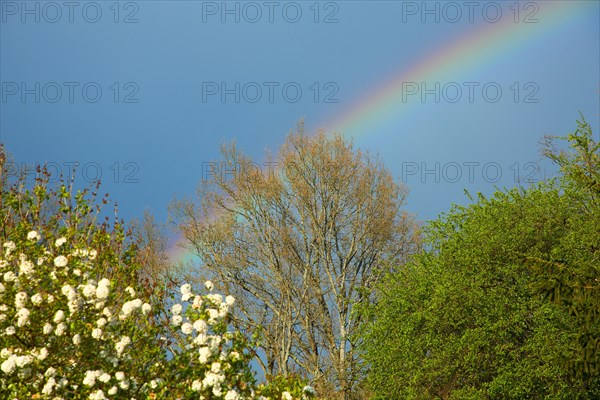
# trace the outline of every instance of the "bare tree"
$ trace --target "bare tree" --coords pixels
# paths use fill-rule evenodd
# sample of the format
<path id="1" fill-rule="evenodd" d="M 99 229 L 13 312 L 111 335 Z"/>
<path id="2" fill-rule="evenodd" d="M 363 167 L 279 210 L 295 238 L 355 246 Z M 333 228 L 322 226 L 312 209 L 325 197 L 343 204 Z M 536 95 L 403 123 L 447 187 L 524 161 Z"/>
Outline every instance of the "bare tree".
<path id="1" fill-rule="evenodd" d="M 402 265 L 417 246 L 416 226 L 412 218 L 400 209 L 407 193 L 391 176 L 379 160 L 357 150 L 340 136 L 330 138 L 322 132 L 313 137 L 306 136 L 301 122 L 295 133 L 288 136 L 276 159 L 269 161 L 275 168 L 262 170 L 232 145 L 222 147 L 223 165 L 236 174 L 214 173 L 212 180 L 200 183 L 196 200 L 185 199 L 172 202 L 170 209 L 183 234 L 202 261 L 201 274 L 220 283 L 222 289 L 237 296 L 237 326 L 248 334 L 261 333 L 261 356 L 259 362 L 267 375 L 305 371 L 316 385 L 332 383 L 342 399 L 350 399 L 359 376 L 353 335 L 361 322 L 352 312 L 353 305 L 369 299 L 370 289 L 385 272 Z"/>

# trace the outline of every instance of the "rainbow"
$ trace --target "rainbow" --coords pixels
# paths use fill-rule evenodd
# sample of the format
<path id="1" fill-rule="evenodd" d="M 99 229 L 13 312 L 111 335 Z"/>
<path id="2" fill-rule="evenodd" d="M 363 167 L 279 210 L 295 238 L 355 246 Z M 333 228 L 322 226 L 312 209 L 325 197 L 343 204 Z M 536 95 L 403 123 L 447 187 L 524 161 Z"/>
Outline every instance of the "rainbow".
<path id="1" fill-rule="evenodd" d="M 538 19 L 539 23 L 515 23 L 512 15 L 504 15 L 502 19 L 495 23 L 484 23 L 461 37 L 436 49 L 390 78 L 386 79 L 380 86 L 363 95 L 340 115 L 323 124 L 326 132 L 339 133 L 346 137 L 362 136 L 371 130 L 373 124 L 395 119 L 411 105 L 403 95 L 406 83 L 415 83 L 440 81 L 444 76 L 450 76 L 458 72 L 463 73 L 490 63 L 495 60 L 530 43 L 535 39 L 549 33 L 566 24 L 576 22 L 576 16 L 584 15 L 595 5 L 593 1 L 574 2 L 564 1 L 546 1 L 540 3 L 539 12 L 533 17 Z"/>
<path id="2" fill-rule="evenodd" d="M 372 126 L 383 121 L 392 121 L 408 109 L 410 104 L 403 100 L 403 92 L 405 82 L 430 82 L 458 72 L 463 73 L 483 66 L 520 48 L 545 35 L 553 32 L 564 25 L 575 22 L 577 16 L 584 14 L 597 4 L 592 1 L 573 2 L 569 1 L 546 1 L 540 4 L 539 11 L 536 16 L 540 23 L 515 23 L 512 15 L 506 15 L 496 23 L 483 23 L 461 37 L 436 49 L 423 58 L 415 61 L 412 65 L 389 78 L 381 85 L 363 95 L 342 113 L 321 125 L 326 132 L 337 133 L 349 138 L 361 136 L 372 130 Z M 183 246 L 184 239 L 179 235 L 173 240 L 168 253 L 171 261 L 188 261 L 194 258 Z"/>
<path id="3" fill-rule="evenodd" d="M 186 248 L 186 241 L 181 233 L 177 233 L 171 238 L 171 242 L 168 247 L 167 253 L 168 259 L 170 263 L 176 263 L 180 262 L 187 263 L 198 258 Z"/>

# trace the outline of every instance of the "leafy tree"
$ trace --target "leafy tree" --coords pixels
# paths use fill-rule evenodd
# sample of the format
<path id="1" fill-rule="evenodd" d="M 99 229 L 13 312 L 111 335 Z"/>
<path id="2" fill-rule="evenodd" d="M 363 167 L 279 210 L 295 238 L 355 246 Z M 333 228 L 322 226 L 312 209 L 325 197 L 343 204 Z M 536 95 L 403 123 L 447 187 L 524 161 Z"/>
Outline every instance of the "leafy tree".
<path id="1" fill-rule="evenodd" d="M 407 266 L 392 273 L 378 285 L 375 302 L 360 309 L 359 314 L 370 321 L 361 332 L 365 363 L 370 369 L 368 381 L 377 399 L 479 399 L 519 399 L 523 398 L 590 399 L 600 396 L 598 369 L 599 318 L 600 218 L 598 187 L 600 169 L 598 144 L 593 141 L 590 127 L 583 121 L 576 132 L 568 137 L 573 152 L 557 152 L 548 147 L 550 157 L 561 165 L 562 177 L 531 187 L 496 192 L 490 199 L 478 194 L 476 202 L 466 207 L 456 206 L 426 227 L 424 240 L 427 250 Z"/>
<path id="2" fill-rule="evenodd" d="M 569 230 L 559 245 L 550 252 L 539 257 L 529 257 L 530 266 L 537 278 L 536 289 L 567 310 L 577 325 L 577 332 L 572 336 L 571 346 L 563 359 L 563 364 L 566 368 L 575 370 L 578 378 L 584 381 L 587 386 L 598 385 L 597 381 L 600 371 L 600 266 L 598 262 L 600 255 L 600 143 L 594 141 L 591 128 L 582 117 L 575 132 L 562 139 L 568 140 L 575 151 L 557 151 L 553 145 L 553 138 L 548 138 L 545 149 L 545 154 L 559 165 L 562 173 L 561 188 L 570 203 Z"/>
<path id="3" fill-rule="evenodd" d="M 406 191 L 395 182 L 380 161 L 355 149 L 339 136 L 331 138 L 322 133 L 312 137 L 305 135 L 301 123 L 296 133 L 288 136 L 276 159 L 269 162 L 276 168 L 262 170 L 233 146 L 223 146 L 221 169 L 214 171 L 213 179 L 200 184 L 197 200 L 181 200 L 172 204 L 173 215 L 190 246 L 202 261 L 200 272 L 223 284 L 224 290 L 235 295 L 239 302 L 236 326 L 242 331 L 261 336 L 259 360 L 267 376 L 303 371 L 321 385 L 332 383 L 344 399 L 350 398 L 354 387 L 360 377 L 353 335 L 362 318 L 351 315 L 353 306 L 368 299 L 368 290 L 393 266 L 402 264 L 416 248 L 415 223 L 401 208 Z M 236 172 L 232 174 L 222 173 L 225 169 Z"/>

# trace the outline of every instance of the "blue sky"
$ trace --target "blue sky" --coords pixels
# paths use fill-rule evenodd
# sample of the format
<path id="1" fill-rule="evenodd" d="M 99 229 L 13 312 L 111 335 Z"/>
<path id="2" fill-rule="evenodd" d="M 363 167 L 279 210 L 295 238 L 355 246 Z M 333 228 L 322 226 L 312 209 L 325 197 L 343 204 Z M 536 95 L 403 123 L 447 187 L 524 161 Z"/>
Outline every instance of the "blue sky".
<path id="1" fill-rule="evenodd" d="M 471 22 L 467 2 L 453 2 L 453 9 L 440 2 L 370 1 L 323 1 L 271 2 L 143 1 L 49 2 L 0 0 L 0 140 L 20 163 L 50 162 L 66 173 L 69 162 L 80 162 L 77 179 L 84 183 L 102 174 L 103 188 L 118 203 L 123 218 L 139 217 L 147 207 L 162 221 L 166 218 L 166 206 L 174 196 L 191 195 L 202 176 L 203 163 L 217 160 L 220 143 L 235 139 L 243 150 L 261 162 L 267 149 L 276 150 L 301 116 L 311 131 L 346 112 L 379 85 L 461 37 L 479 32 L 490 24 L 496 9 L 516 25 L 529 23 L 522 41 L 513 41 L 490 56 L 451 73 L 445 80 L 416 82 L 431 87 L 456 82 L 492 83 L 502 89 L 502 98 L 493 104 L 477 91 L 473 103 L 463 98 L 454 103 L 429 97 L 410 101 L 388 117 L 364 124 L 354 140 L 357 146 L 381 156 L 394 176 L 406 183 L 411 191 L 407 208 L 423 219 L 431 219 L 454 203 L 466 203 L 463 189 L 491 193 L 495 186 L 515 187 L 516 176 L 539 179 L 553 170 L 543 161 L 539 172 L 533 168 L 541 160 L 538 143 L 545 134 L 561 135 L 573 130 L 580 110 L 598 133 L 600 102 L 600 1 L 566 2 L 561 6 L 582 9 L 557 24 L 544 14 L 550 2 L 507 1 L 476 2 Z"/>

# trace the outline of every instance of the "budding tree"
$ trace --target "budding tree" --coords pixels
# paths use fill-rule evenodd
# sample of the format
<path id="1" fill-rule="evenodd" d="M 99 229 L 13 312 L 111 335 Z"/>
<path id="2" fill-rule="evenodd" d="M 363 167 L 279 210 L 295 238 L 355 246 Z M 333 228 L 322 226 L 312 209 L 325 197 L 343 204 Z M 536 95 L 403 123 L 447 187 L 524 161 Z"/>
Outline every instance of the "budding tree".
<path id="1" fill-rule="evenodd" d="M 370 289 L 386 272 L 403 264 L 417 246 L 416 226 L 412 218 L 401 210 L 406 194 L 404 188 L 395 182 L 380 160 L 358 150 L 340 136 L 330 137 L 321 132 L 313 137 L 306 136 L 301 123 L 295 133 L 289 135 L 275 159 L 270 158 L 271 169 L 262 170 L 233 145 L 222 146 L 223 165 L 236 174 L 221 174 L 217 171 L 199 185 L 197 199 L 178 200 L 171 204 L 172 214 L 189 245 L 201 260 L 200 275 L 224 284 L 223 288 L 238 299 L 236 325 L 249 334 L 260 333 L 259 362 L 267 376 L 305 371 L 317 385 L 330 382 L 344 399 L 351 398 L 359 373 L 355 333 L 361 319 L 352 312 L 353 306 L 369 299 Z"/>

